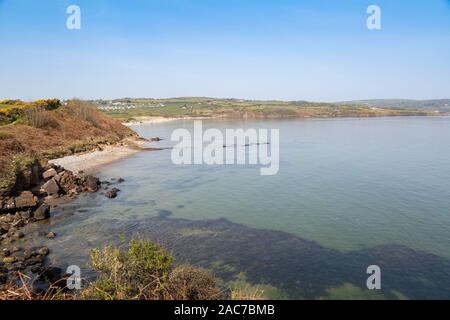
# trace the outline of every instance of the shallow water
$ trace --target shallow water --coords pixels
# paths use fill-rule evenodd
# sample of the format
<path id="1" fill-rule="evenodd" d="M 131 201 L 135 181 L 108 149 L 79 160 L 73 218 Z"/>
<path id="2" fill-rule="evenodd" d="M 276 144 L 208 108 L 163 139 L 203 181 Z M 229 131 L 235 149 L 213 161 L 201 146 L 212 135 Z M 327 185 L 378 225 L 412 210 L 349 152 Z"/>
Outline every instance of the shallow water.
<path id="1" fill-rule="evenodd" d="M 446 117 L 413 118 L 241 121 L 203 120 L 204 128 L 276 128 L 280 130 L 280 172 L 274 176 L 260 176 L 258 166 L 178 166 L 171 163 L 171 150 L 144 152 L 105 167 L 97 174 L 103 179 L 122 177 L 126 181 L 118 186 L 122 191 L 117 199 L 111 200 L 100 194 L 83 196 L 70 204 L 59 207 L 50 221 L 35 228 L 36 233 L 51 229 L 59 234 L 52 242 L 40 237 L 26 241 L 45 242 L 52 248 L 54 262 L 64 265 L 77 264 L 85 268 L 90 248 L 138 234 L 150 237 L 173 251 L 179 262 L 188 262 L 210 268 L 225 281 L 242 280 L 255 284 L 268 285 L 274 297 L 309 298 L 373 297 L 396 298 L 448 298 L 450 293 L 450 170 L 447 163 L 450 158 L 450 119 Z M 185 120 L 138 126 L 134 129 L 144 137 L 160 137 L 166 140 L 153 145 L 172 146 L 170 135 L 175 128 L 193 129 L 193 121 Z M 367 265 L 378 264 L 382 271 L 382 291 L 375 293 L 365 289 Z"/>

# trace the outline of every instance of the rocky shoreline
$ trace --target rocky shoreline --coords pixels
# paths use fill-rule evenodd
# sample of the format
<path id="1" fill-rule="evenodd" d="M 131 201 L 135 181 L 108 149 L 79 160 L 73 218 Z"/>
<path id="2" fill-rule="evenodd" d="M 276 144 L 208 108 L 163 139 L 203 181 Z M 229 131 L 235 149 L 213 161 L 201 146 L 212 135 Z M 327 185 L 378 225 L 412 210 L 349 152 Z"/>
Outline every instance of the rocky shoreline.
<path id="1" fill-rule="evenodd" d="M 83 171 L 76 174 L 57 165 L 49 163 L 44 167 L 34 165 L 19 175 L 14 190 L 8 194 L 0 194 L 0 286 L 9 281 L 18 280 L 20 273 L 35 275 L 39 278 L 44 276 L 46 280 L 57 279 L 62 276 L 61 270 L 47 266 L 47 257 L 50 252 L 48 247 L 21 248 L 16 243 L 27 235 L 22 231 L 26 225 L 43 221 L 49 218 L 54 207 L 61 203 L 68 202 L 83 193 L 91 193 L 96 192 L 102 187 L 107 190 L 105 197 L 114 198 L 120 190 L 116 188 L 109 190 L 109 181 L 102 182 L 93 175 L 84 175 Z M 46 236 L 51 239 L 57 235 L 50 231 Z"/>

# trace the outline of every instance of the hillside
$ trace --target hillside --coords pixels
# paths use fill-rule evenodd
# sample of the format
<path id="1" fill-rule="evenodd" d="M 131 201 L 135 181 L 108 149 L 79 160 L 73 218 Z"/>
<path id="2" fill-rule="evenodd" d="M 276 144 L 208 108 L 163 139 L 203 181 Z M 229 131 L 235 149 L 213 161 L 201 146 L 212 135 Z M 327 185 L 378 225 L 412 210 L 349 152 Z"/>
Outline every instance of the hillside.
<path id="1" fill-rule="evenodd" d="M 113 117 L 123 120 L 132 120 L 137 117 L 153 116 L 170 117 L 217 117 L 240 118 L 322 118 L 345 117 L 368 117 L 391 116 L 419 116 L 436 115 L 435 111 L 415 108 L 380 108 L 361 103 L 342 103 L 338 104 L 328 103 L 315 103 L 303 101 L 265 101 L 234 99 L 221 99 L 202 97 L 186 97 L 184 98 L 158 99 L 135 99 L 127 98 L 108 101 L 102 100 L 91 101 L 101 110 Z"/>
<path id="2" fill-rule="evenodd" d="M 450 112 L 450 99 L 419 100 L 399 99 L 373 99 L 371 100 L 358 100 L 354 101 L 342 102 L 347 104 L 354 105 L 364 105 L 372 107 L 387 108 L 408 108 L 425 109 L 441 111 Z"/>
<path id="3" fill-rule="evenodd" d="M 132 130 L 124 126 L 118 121 L 110 118 L 88 103 L 74 100 L 62 105 L 58 100 L 42 100 L 29 103 L 18 101 L 0 101 L 0 146 L 0 192 L 9 191 L 15 182 L 16 174 L 33 162 L 51 159 L 96 148 L 101 144 L 109 144 L 116 143 L 125 138 L 136 134 Z"/>

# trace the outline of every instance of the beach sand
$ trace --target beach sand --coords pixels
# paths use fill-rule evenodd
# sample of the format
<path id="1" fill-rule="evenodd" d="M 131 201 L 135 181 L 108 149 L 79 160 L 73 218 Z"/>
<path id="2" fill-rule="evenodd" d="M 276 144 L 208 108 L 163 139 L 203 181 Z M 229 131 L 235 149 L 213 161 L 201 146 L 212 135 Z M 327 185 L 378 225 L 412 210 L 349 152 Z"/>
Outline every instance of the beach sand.
<path id="1" fill-rule="evenodd" d="M 135 120 L 130 122 L 125 122 L 121 124 L 125 125 L 129 127 L 141 125 L 142 124 L 152 124 L 166 122 L 180 120 L 203 120 L 207 119 L 220 118 L 220 116 L 200 117 L 186 117 L 188 116 L 180 117 L 168 117 L 148 116 L 143 116 L 139 117 L 134 117 Z"/>
<path id="2" fill-rule="evenodd" d="M 96 150 L 84 153 L 81 153 L 57 159 L 50 160 L 49 162 L 63 167 L 75 173 L 82 171 L 86 173 L 92 173 L 99 169 L 102 166 L 125 158 L 133 155 L 139 152 L 149 150 L 157 150 L 157 149 L 144 146 L 148 142 L 144 139 L 136 138 L 128 138 L 116 145 L 101 146 L 101 150 Z"/>

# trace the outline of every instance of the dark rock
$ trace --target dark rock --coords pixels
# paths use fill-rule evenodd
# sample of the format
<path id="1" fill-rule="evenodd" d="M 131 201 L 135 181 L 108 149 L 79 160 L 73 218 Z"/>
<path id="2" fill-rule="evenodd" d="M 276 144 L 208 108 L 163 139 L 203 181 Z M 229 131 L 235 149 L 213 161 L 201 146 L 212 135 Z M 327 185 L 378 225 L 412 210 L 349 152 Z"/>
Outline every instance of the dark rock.
<path id="1" fill-rule="evenodd" d="M 29 250 L 25 249 L 27 250 L 24 250 L 23 255 L 24 259 L 30 259 L 33 255 L 33 253 Z"/>
<path id="2" fill-rule="evenodd" d="M 52 168 L 50 169 L 49 169 L 42 174 L 43 178 L 46 180 L 50 179 L 51 178 L 52 178 L 57 175 L 57 171 L 53 168 Z"/>
<path id="3" fill-rule="evenodd" d="M 49 218 L 50 216 L 50 206 L 46 204 L 42 204 L 34 213 L 34 218 L 39 221 L 40 220 L 44 220 Z"/>
<path id="4" fill-rule="evenodd" d="M 43 185 L 42 187 L 48 195 L 56 195 L 59 193 L 60 189 L 60 188 L 57 182 L 52 178 Z"/>
<path id="5" fill-rule="evenodd" d="M 56 233 L 52 232 L 48 232 L 50 233 L 47 233 L 46 237 L 50 239 L 54 239 L 56 237 Z"/>
<path id="6" fill-rule="evenodd" d="M 99 179 L 93 176 L 87 176 L 85 182 L 86 180 L 85 185 L 89 192 L 96 192 L 98 189 L 100 184 Z"/>
<path id="7" fill-rule="evenodd" d="M 37 199 L 33 194 L 32 192 L 28 191 L 24 191 L 19 195 L 21 196 L 14 198 L 15 206 L 18 209 L 26 208 L 29 208 L 37 206 Z"/>
<path id="8" fill-rule="evenodd" d="M 22 251 L 22 249 L 21 248 L 16 246 L 17 247 L 14 247 L 10 250 L 14 253 L 16 253 Z"/>
<path id="9" fill-rule="evenodd" d="M 23 211 L 19 213 L 21 218 L 24 219 L 29 219 L 31 216 L 31 212 L 29 211 Z"/>
<path id="10" fill-rule="evenodd" d="M 153 137 L 155 138 L 151 138 L 150 141 L 154 142 L 158 142 L 162 140 L 164 140 L 159 137 Z"/>
<path id="11" fill-rule="evenodd" d="M 82 188 L 79 186 L 71 186 L 68 193 L 70 195 L 68 196 L 73 196 L 78 194 L 82 192 Z"/>
<path id="12" fill-rule="evenodd" d="M 120 190 L 116 188 L 113 188 L 113 189 L 105 193 L 105 196 L 111 199 L 116 198 L 118 193 Z"/>
<path id="13" fill-rule="evenodd" d="M 45 256 L 49 254 L 49 251 L 48 247 L 43 247 L 39 249 L 38 249 L 37 253 L 42 256 Z"/>
<path id="14" fill-rule="evenodd" d="M 47 282 L 52 283 L 57 283 L 54 285 L 58 286 L 57 282 L 60 280 L 64 274 L 62 269 L 57 267 L 50 266 L 45 268 L 40 272 L 40 273 L 39 277 L 46 280 Z M 64 284 L 66 283 L 64 282 L 59 281 L 59 283 Z"/>
<path id="15" fill-rule="evenodd" d="M 6 284 L 7 280 L 7 274 L 6 272 L 2 273 L 4 272 L 0 272 L 0 285 L 5 284 Z"/>
<path id="16" fill-rule="evenodd" d="M 14 227 L 10 227 L 8 231 L 8 235 L 11 236 L 13 236 L 17 231 L 18 230 Z"/>
<path id="17" fill-rule="evenodd" d="M 32 266 L 30 270 L 31 272 L 37 274 L 39 273 L 41 269 L 40 266 Z"/>
<path id="18" fill-rule="evenodd" d="M 1 216 L 0 217 L 0 221 L 6 223 L 12 223 L 14 220 L 14 215 L 10 214 L 5 215 Z"/>
<path id="19" fill-rule="evenodd" d="M 31 186 L 35 186 L 39 184 L 41 180 L 40 177 L 41 168 L 40 167 L 38 164 L 33 164 L 31 168 L 31 173 L 30 182 Z"/>
<path id="20" fill-rule="evenodd" d="M 4 257 L 10 256 L 11 255 L 11 251 L 9 249 L 5 248 L 2 250 L 2 252 Z"/>
<path id="21" fill-rule="evenodd" d="M 40 264 L 41 265 L 43 261 L 42 257 L 31 257 L 27 262 L 29 265 L 34 266 L 36 267 L 32 268 L 31 267 L 31 271 L 35 273 L 39 272 L 37 271 L 32 271 L 34 270 L 38 270 L 35 268 L 40 268 Z"/>
<path id="22" fill-rule="evenodd" d="M 18 239 L 21 239 L 25 237 L 25 235 L 22 231 L 18 231 L 18 232 L 14 234 L 14 237 Z"/>
<path id="23" fill-rule="evenodd" d="M 24 169 L 26 170 L 19 171 L 16 176 L 16 180 L 13 189 L 14 193 L 17 193 L 23 190 L 28 190 L 31 186 L 31 170 L 29 169 Z"/>
<path id="24" fill-rule="evenodd" d="M 122 183 L 126 181 L 122 178 L 119 178 L 118 181 L 118 183 Z"/>
<path id="25" fill-rule="evenodd" d="M 15 203 L 13 198 L 10 198 L 6 200 L 6 203 L 3 208 L 5 210 L 14 210 L 16 208 Z"/>
<path id="26" fill-rule="evenodd" d="M 53 178 L 56 182 L 60 184 L 61 182 L 61 176 L 62 175 L 58 174 L 53 177 Z"/>
<path id="27" fill-rule="evenodd" d="M 18 260 L 15 264 L 15 266 L 17 269 L 18 270 L 24 270 L 26 268 L 26 264 L 22 261 L 19 260 L 19 257 Z"/>
<path id="28" fill-rule="evenodd" d="M 14 219 L 11 225 L 11 227 L 18 228 L 19 228 L 23 227 L 25 223 L 24 224 L 24 220 L 21 218 L 20 214 L 17 213 L 14 217 Z"/>

